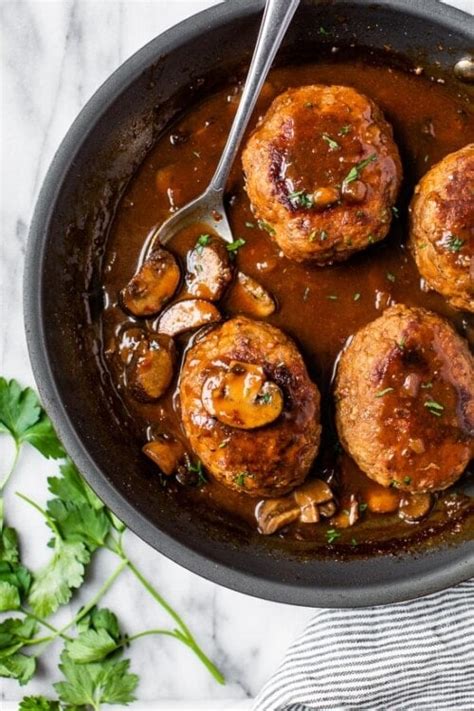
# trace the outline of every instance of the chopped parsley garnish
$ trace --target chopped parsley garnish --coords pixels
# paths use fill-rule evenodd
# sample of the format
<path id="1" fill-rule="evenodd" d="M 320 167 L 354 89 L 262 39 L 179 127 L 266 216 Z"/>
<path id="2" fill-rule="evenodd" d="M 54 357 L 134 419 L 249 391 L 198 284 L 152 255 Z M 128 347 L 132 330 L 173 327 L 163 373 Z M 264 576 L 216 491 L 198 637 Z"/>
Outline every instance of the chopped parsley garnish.
<path id="1" fill-rule="evenodd" d="M 218 449 L 222 449 L 228 446 L 229 440 L 227 439 L 225 440 L 224 440 L 219 444 Z"/>
<path id="2" fill-rule="evenodd" d="M 198 254 L 202 254 L 203 250 L 204 247 L 207 246 L 211 238 L 212 237 L 208 234 L 201 234 L 197 240 L 195 247 L 196 251 Z"/>
<path id="3" fill-rule="evenodd" d="M 275 235 L 275 229 L 268 223 L 262 220 L 258 220 L 257 225 L 259 229 L 264 230 L 269 234 L 272 236 Z"/>
<path id="4" fill-rule="evenodd" d="M 245 223 L 245 227 L 249 228 L 253 228 L 255 227 L 254 223 L 246 221 Z"/>
<path id="5" fill-rule="evenodd" d="M 341 533 L 335 529 L 327 529 L 326 534 L 327 542 L 330 544 L 334 543 L 335 541 L 341 537 Z"/>
<path id="6" fill-rule="evenodd" d="M 396 277 L 393 273 L 389 272 L 387 272 L 386 276 L 389 281 L 393 283 L 396 281 Z"/>
<path id="7" fill-rule="evenodd" d="M 240 472 L 235 476 L 234 480 L 236 484 L 240 487 L 244 487 L 245 483 L 245 480 L 248 475 L 247 472 Z"/>
<path id="8" fill-rule="evenodd" d="M 236 240 L 235 240 L 231 243 L 227 244 L 226 247 L 227 251 L 231 253 L 236 253 L 241 247 L 245 245 L 246 241 L 244 239 L 240 238 Z"/>
<path id="9" fill-rule="evenodd" d="M 322 26 L 320 26 L 319 29 L 319 34 L 327 36 L 331 33 Z"/>
<path id="10" fill-rule="evenodd" d="M 316 241 L 318 237 L 318 230 L 313 230 L 309 235 L 309 241 L 312 242 Z M 328 236 L 328 232 L 324 230 L 320 230 L 319 233 L 319 241 L 323 241 L 327 240 Z"/>
<path id="11" fill-rule="evenodd" d="M 358 506 L 359 512 L 363 512 L 368 508 L 368 504 L 364 502 L 360 502 Z"/>
<path id="12" fill-rule="evenodd" d="M 326 133 L 322 133 L 322 139 L 327 143 L 329 147 L 332 151 L 340 149 L 340 145 Z"/>
<path id="13" fill-rule="evenodd" d="M 353 301 L 357 302 L 358 301 L 359 301 L 361 297 L 361 293 L 359 292 L 355 292 L 353 296 Z"/>
<path id="14" fill-rule="evenodd" d="M 305 108 L 313 108 L 314 106 L 315 105 L 311 102 L 306 102 L 304 105 Z"/>
<path id="15" fill-rule="evenodd" d="M 207 483 L 207 479 L 204 473 L 203 468 L 202 462 L 198 459 L 194 465 L 189 458 L 186 462 L 186 467 L 189 472 L 195 473 L 198 475 L 197 486 L 202 486 Z"/>
<path id="16" fill-rule="evenodd" d="M 373 244 L 375 240 L 374 236 L 371 234 L 369 234 L 368 237 L 368 242 L 369 244 Z"/>
<path id="17" fill-rule="evenodd" d="M 288 198 L 294 208 L 301 207 L 308 209 L 313 207 L 313 199 L 312 195 L 308 193 L 304 190 L 296 191 L 289 194 Z"/>
<path id="18" fill-rule="evenodd" d="M 403 338 L 399 340 L 401 341 L 397 341 L 396 343 L 397 347 L 401 350 L 404 350 L 405 348 L 406 343 L 404 338 Z"/>
<path id="19" fill-rule="evenodd" d="M 452 252 L 456 253 L 460 251 L 465 243 L 466 241 L 454 235 L 450 235 L 446 242 L 447 249 Z"/>
<path id="20" fill-rule="evenodd" d="M 433 385 L 431 381 L 428 382 L 423 384 L 421 384 L 421 388 L 424 389 L 430 389 L 434 386 Z"/>
<path id="21" fill-rule="evenodd" d="M 356 538 L 353 537 L 351 540 L 351 546 L 355 547 L 356 545 L 357 547 L 358 543 L 356 539 Z"/>
<path id="22" fill-rule="evenodd" d="M 351 169 L 344 179 L 342 183 L 342 187 L 356 180 L 360 177 L 360 172 L 368 165 L 373 162 L 377 160 L 377 154 L 373 154 L 367 158 L 362 160 L 354 166 Z"/>
<path id="23" fill-rule="evenodd" d="M 404 484 L 408 485 L 411 484 L 412 479 L 411 478 L 410 476 L 405 476 L 403 480 Z"/>
<path id="24" fill-rule="evenodd" d="M 389 393 L 394 391 L 394 388 L 392 387 L 388 387 L 380 391 L 378 391 L 375 395 L 375 397 L 379 398 L 384 396 Z"/>
<path id="25" fill-rule="evenodd" d="M 260 403 L 267 404 L 271 402 L 272 398 L 272 394 L 267 392 L 262 395 L 257 397 L 257 401 Z"/>
<path id="26" fill-rule="evenodd" d="M 338 133 L 339 136 L 344 136 L 348 134 L 352 129 L 352 128 L 351 124 L 347 124 L 343 126 L 342 126 Z"/>
<path id="27" fill-rule="evenodd" d="M 390 209 L 392 209 L 392 212 L 395 218 L 399 218 L 400 212 L 399 214 L 399 209 L 395 206 L 394 206 Z"/>
<path id="28" fill-rule="evenodd" d="M 433 400 L 428 400 L 424 402 L 424 407 L 426 407 L 431 413 L 432 414 L 438 417 L 441 417 L 442 413 L 444 410 L 444 406 L 441 404 Z"/>

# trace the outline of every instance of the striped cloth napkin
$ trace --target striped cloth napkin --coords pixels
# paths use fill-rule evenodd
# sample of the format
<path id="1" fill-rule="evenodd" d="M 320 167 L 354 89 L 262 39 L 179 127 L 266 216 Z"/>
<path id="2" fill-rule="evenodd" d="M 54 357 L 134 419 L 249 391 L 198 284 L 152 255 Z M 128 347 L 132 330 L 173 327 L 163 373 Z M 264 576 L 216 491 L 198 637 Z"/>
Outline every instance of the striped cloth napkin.
<path id="1" fill-rule="evenodd" d="M 353 609 L 324 609 L 319 611 L 302 634 L 289 649 L 280 667 L 256 698 L 252 711 L 440 711 L 447 709 L 474 711 L 474 579 L 456 587 L 417 600 L 380 607 Z"/>

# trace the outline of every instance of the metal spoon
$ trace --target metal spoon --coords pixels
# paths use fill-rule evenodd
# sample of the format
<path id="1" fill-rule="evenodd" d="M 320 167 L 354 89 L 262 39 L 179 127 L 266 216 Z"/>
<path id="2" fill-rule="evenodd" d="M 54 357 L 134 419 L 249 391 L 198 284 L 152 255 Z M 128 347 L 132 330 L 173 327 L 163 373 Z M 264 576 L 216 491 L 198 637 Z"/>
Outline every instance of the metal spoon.
<path id="1" fill-rule="evenodd" d="M 267 0 L 256 45 L 242 95 L 225 147 L 214 175 L 207 189 L 198 197 L 177 211 L 160 226 L 152 236 L 148 250 L 158 241 L 164 244 L 185 227 L 194 223 L 205 223 L 224 240 L 230 244 L 234 241 L 223 203 L 224 191 L 229 174 L 261 89 L 287 29 L 296 10 L 300 0 Z"/>

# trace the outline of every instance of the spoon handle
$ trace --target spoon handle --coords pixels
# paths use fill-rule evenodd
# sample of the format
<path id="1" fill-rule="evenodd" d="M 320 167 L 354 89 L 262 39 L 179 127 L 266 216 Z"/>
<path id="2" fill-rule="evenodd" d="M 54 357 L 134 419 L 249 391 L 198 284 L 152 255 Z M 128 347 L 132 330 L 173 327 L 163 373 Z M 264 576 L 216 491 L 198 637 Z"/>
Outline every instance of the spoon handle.
<path id="1" fill-rule="evenodd" d="M 254 53 L 240 101 L 227 141 L 215 173 L 208 190 L 223 193 L 229 174 L 261 89 L 287 29 L 296 10 L 300 0 L 267 0 Z"/>

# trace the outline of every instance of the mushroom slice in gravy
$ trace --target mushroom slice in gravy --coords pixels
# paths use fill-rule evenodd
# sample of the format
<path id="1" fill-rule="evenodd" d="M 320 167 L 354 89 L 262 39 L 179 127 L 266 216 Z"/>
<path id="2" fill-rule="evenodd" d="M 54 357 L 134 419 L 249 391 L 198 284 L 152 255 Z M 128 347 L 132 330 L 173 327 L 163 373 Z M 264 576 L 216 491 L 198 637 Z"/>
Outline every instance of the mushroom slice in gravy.
<path id="1" fill-rule="evenodd" d="M 217 308 L 211 303 L 202 299 L 186 299 L 177 302 L 170 306 L 163 314 L 159 320 L 157 329 L 159 333 L 171 336 L 176 336 L 182 333 L 199 328 L 204 325 L 217 322 L 221 320 L 221 315 Z"/>
<path id="2" fill-rule="evenodd" d="M 400 518 L 409 523 L 413 523 L 425 517 L 429 512 L 433 504 L 432 496 L 428 493 L 405 495 L 400 502 L 399 513 Z"/>
<path id="3" fill-rule="evenodd" d="M 181 443 L 177 440 L 165 439 L 158 439 L 147 443 L 144 447 L 142 451 L 154 462 L 165 475 L 170 476 L 175 472 L 180 462 L 184 455 L 184 449 Z"/>
<path id="4" fill-rule="evenodd" d="M 220 299 L 226 287 L 232 279 L 232 271 L 227 250 L 225 244 L 221 238 L 212 237 L 208 234 L 202 234 L 198 239 L 194 248 L 187 253 L 187 265 L 186 284 L 188 293 L 195 297 L 215 301 Z"/>
<path id="5" fill-rule="evenodd" d="M 153 249 L 153 251 L 120 294 L 121 301 L 126 310 L 138 317 L 145 317 L 157 314 L 172 297 L 177 289 L 180 279 L 180 271 L 175 259 L 171 253 L 161 248 Z"/>
<path id="6" fill-rule="evenodd" d="M 266 535 L 270 535 L 274 533 L 282 527 L 297 520 L 300 515 L 300 509 L 296 502 L 289 497 L 281 497 L 283 498 L 270 499 L 260 502 L 256 509 L 256 516 L 260 532 Z"/>
<path id="7" fill-rule="evenodd" d="M 283 408 L 283 396 L 279 387 L 274 382 L 267 380 L 263 368 L 256 365 L 240 362 L 232 361 L 227 369 L 220 369 L 218 373 L 210 376 L 205 380 L 202 390 L 202 402 L 208 413 L 224 424 L 241 429 L 253 429 L 273 422 L 280 414 Z"/>
<path id="8" fill-rule="evenodd" d="M 263 318 L 272 314 L 276 308 L 275 302 L 271 295 L 255 280 L 242 272 L 238 271 L 229 299 L 232 305 L 241 312 L 257 318 Z"/>
<path id="9" fill-rule="evenodd" d="M 127 368 L 127 385 L 135 399 L 144 402 L 150 402 L 158 399 L 165 393 L 169 386 L 173 377 L 173 362 L 172 343 L 167 344 L 162 340 L 151 338 L 147 346 L 143 341 L 141 347 Z"/>

